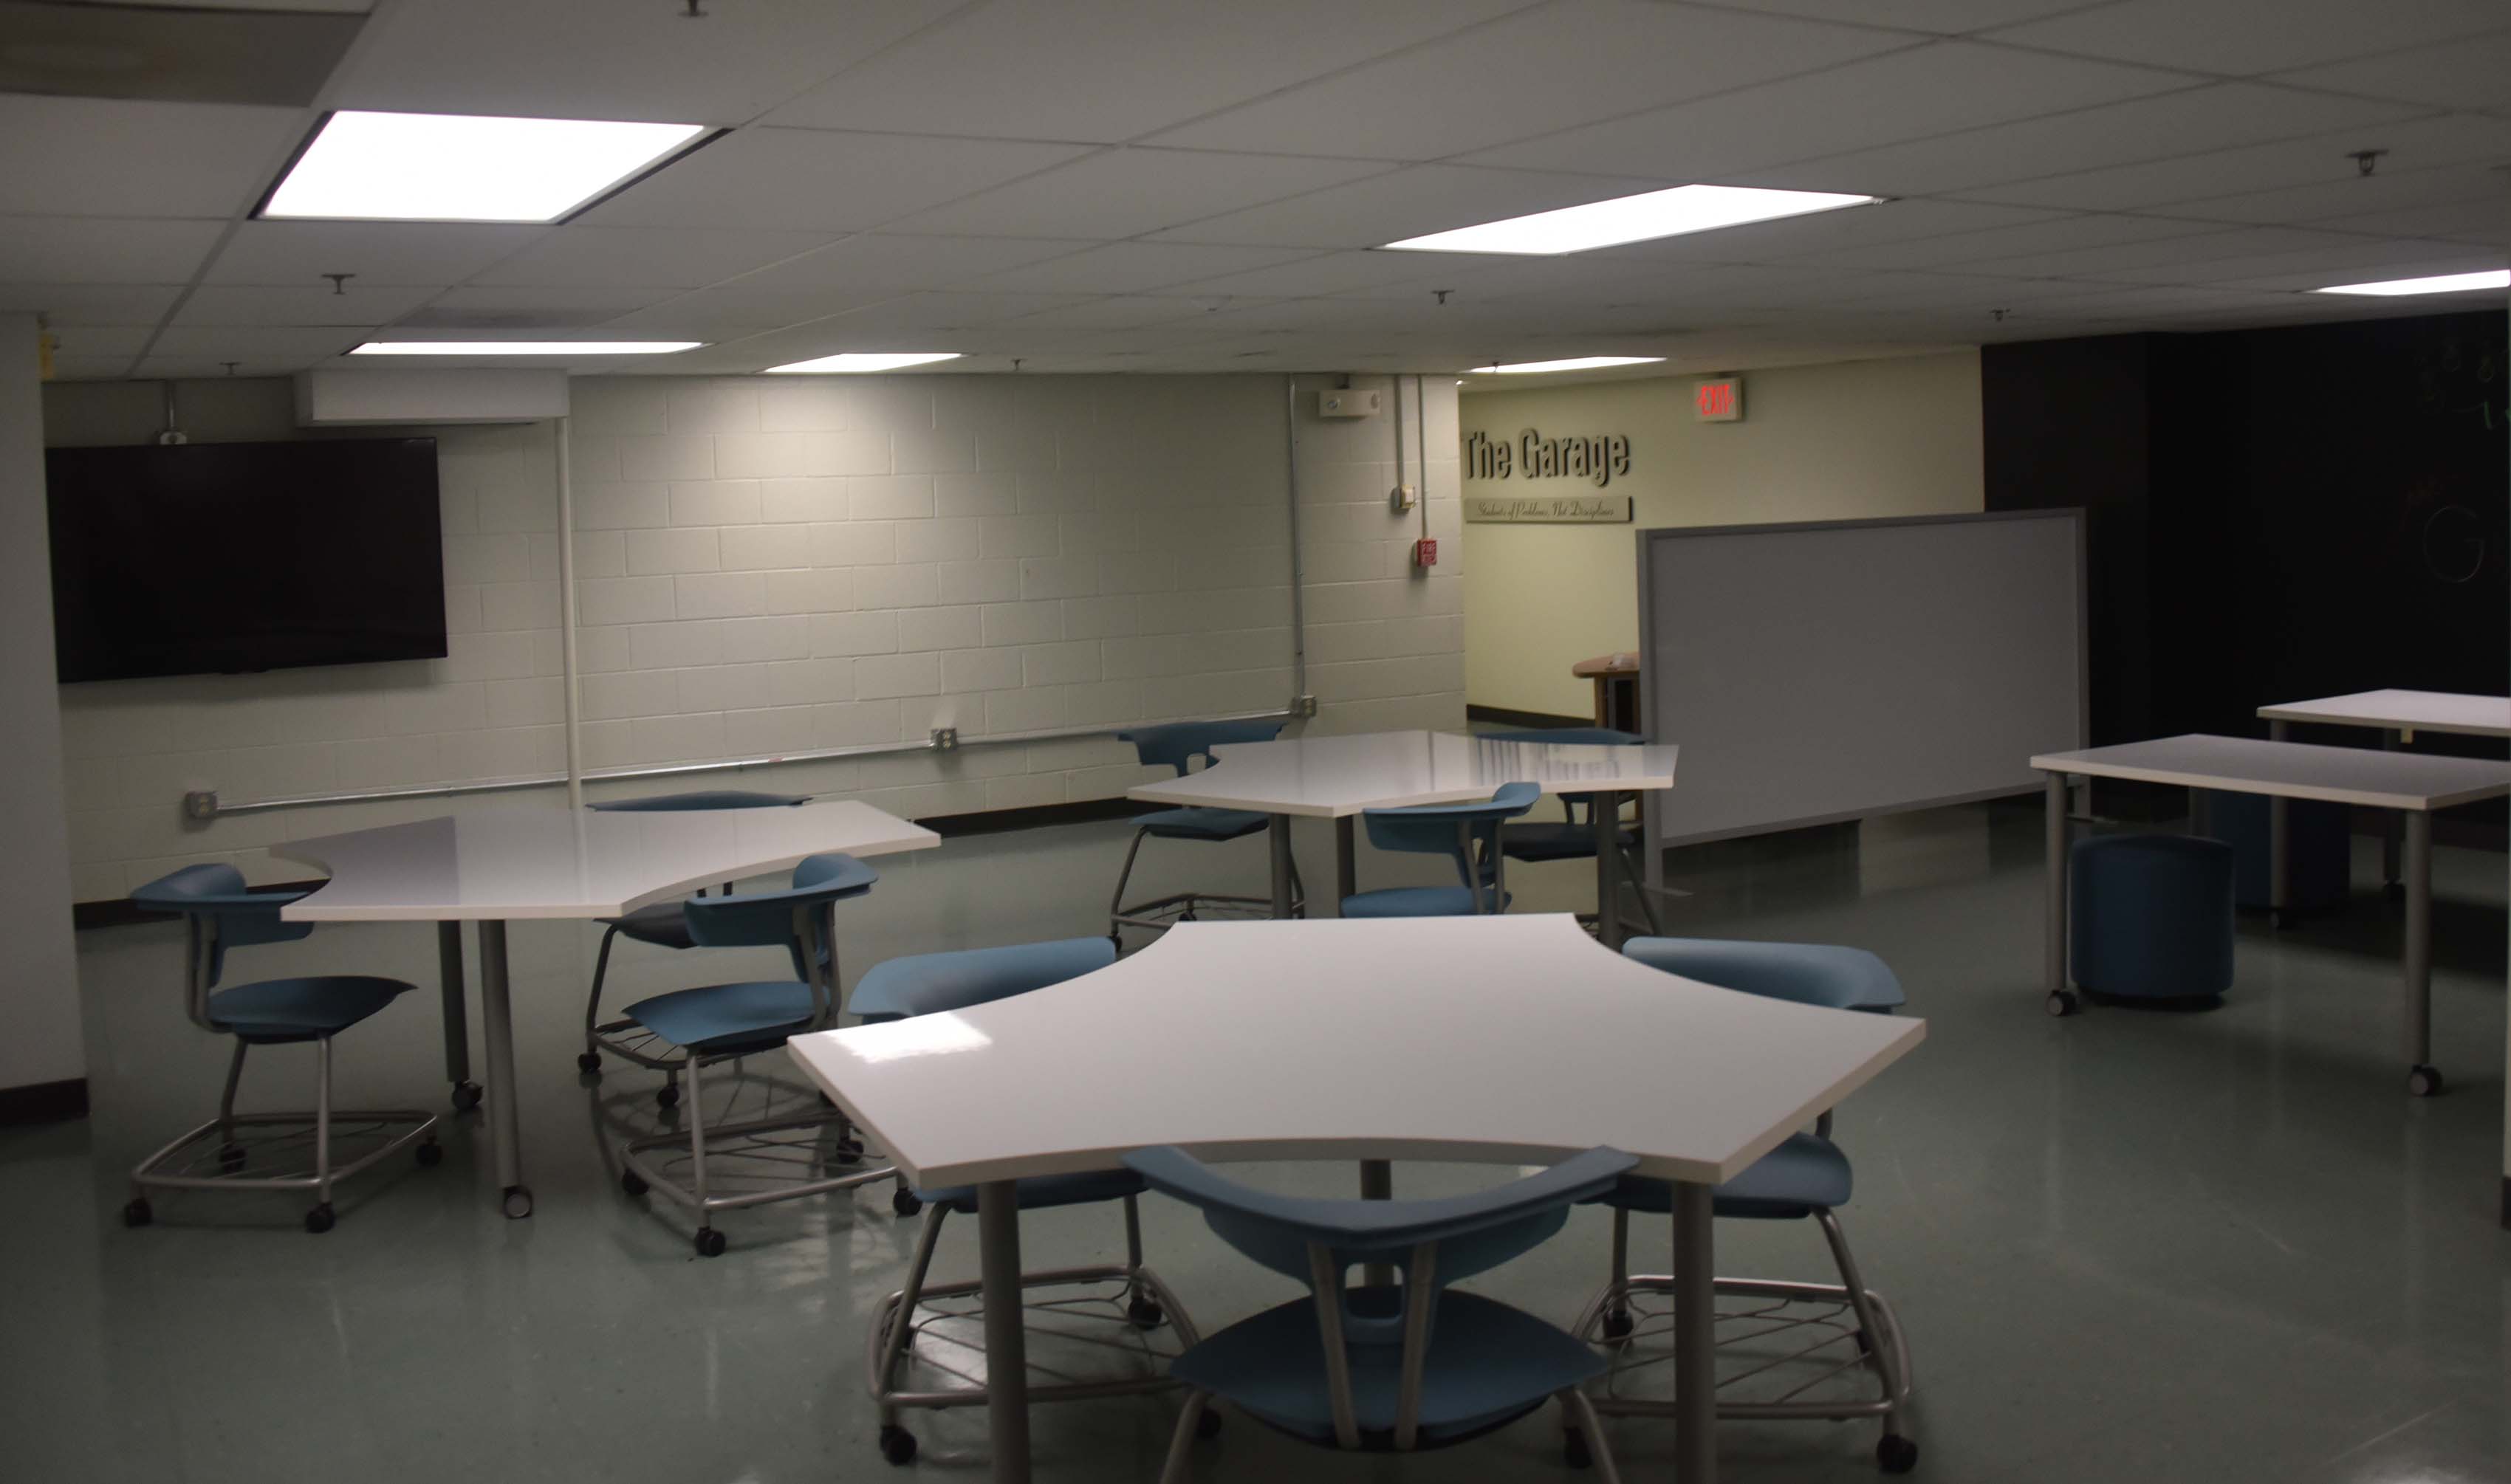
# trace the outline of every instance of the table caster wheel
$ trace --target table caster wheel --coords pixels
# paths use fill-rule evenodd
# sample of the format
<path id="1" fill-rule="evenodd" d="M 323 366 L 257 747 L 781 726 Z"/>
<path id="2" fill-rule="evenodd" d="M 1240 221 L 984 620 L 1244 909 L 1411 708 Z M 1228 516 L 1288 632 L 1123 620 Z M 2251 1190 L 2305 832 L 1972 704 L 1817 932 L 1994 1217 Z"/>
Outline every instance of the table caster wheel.
<path id="1" fill-rule="evenodd" d="M 221 1173 L 232 1175 L 241 1170 L 247 1162 L 247 1153 L 240 1145 L 228 1144 L 218 1150 L 218 1162 Z"/>
<path id="2" fill-rule="evenodd" d="M 483 1088 L 478 1083 L 463 1082 L 455 1084 L 451 1094 L 451 1106 L 457 1111 L 468 1111 L 478 1107 L 483 1100 Z"/>
<path id="3" fill-rule="evenodd" d="M 504 1214 L 510 1221 L 529 1218 L 533 1211 L 533 1196 L 527 1187 L 517 1186 L 506 1188 L 503 1196 L 502 1208 Z"/>
<path id="4" fill-rule="evenodd" d="M 720 1256 L 726 1249 L 726 1239 L 720 1232 L 711 1227 L 701 1227 L 695 1235 L 694 1247 L 699 1256 L 709 1258 Z"/>
<path id="5" fill-rule="evenodd" d="M 1583 1432 L 1577 1429 L 1565 1430 L 1563 1438 L 1563 1456 L 1565 1464 L 1571 1468 L 1584 1469 L 1592 1465 L 1592 1454 Z"/>
<path id="6" fill-rule="evenodd" d="M 1879 1441 L 1876 1450 L 1876 1463 L 1881 1471 L 1890 1474 L 1908 1473 L 1916 1465 L 1919 1449 L 1914 1440 L 1899 1434 L 1887 1433 Z"/>
<path id="7" fill-rule="evenodd" d="M 432 1137 L 420 1143 L 415 1152 L 416 1162 L 422 1167 L 431 1168 L 441 1164 L 444 1155 L 443 1146 Z"/>
<path id="8" fill-rule="evenodd" d="M 894 1190 L 892 1199 L 894 1213 L 901 1217 L 912 1217 L 921 1212 L 922 1200 L 910 1190 L 903 1187 Z"/>
<path id="9" fill-rule="evenodd" d="M 917 1441 L 914 1435 L 903 1427 L 891 1425 L 880 1427 L 878 1442 L 883 1458 L 893 1465 L 903 1465 L 911 1462 L 917 1455 Z"/>
<path id="10" fill-rule="evenodd" d="M 601 1069 L 601 1062 L 598 1053 L 589 1050 L 576 1055 L 576 1065 L 581 1073 L 599 1075 Z"/>
<path id="11" fill-rule="evenodd" d="M 2417 1097 L 2428 1097 L 2442 1092 L 2444 1085 L 2443 1076 L 2437 1068 L 2429 1065 L 2419 1065 L 2411 1069 L 2408 1081 L 2408 1088 L 2411 1094 Z"/>
<path id="12" fill-rule="evenodd" d="M 1602 1317 L 1601 1332 L 1606 1340 L 1617 1341 L 1627 1339 L 1634 1331 L 1634 1320 L 1628 1309 L 1613 1309 L 1606 1312 Z"/>
<path id="13" fill-rule="evenodd" d="M 122 1221 L 127 1228 L 139 1228 L 153 1223 L 153 1210 L 149 1201 L 144 1198 L 135 1198 L 122 1208 Z"/>
<path id="14" fill-rule="evenodd" d="M 632 1198 L 641 1197 L 647 1194 L 649 1189 L 648 1183 L 634 1170 L 623 1170 L 620 1179 L 621 1192 Z"/>
<path id="15" fill-rule="evenodd" d="M 676 1109 L 680 1101 L 680 1092 L 676 1081 L 665 1084 L 655 1093 L 655 1100 L 658 1106 L 664 1109 Z"/>
<path id="16" fill-rule="evenodd" d="M 307 1233 L 318 1235 L 329 1232 L 335 1224 L 333 1208 L 328 1201 L 312 1207 L 303 1219 Z"/>
<path id="17" fill-rule="evenodd" d="M 1222 1426 L 1222 1420 L 1220 1414 L 1208 1404 L 1197 1420 L 1196 1428 L 1197 1436 L 1206 1439 L 1213 1438 L 1220 1432 Z"/>
<path id="18" fill-rule="evenodd" d="M 2047 1014 L 2054 1018 L 2065 1018 L 2077 1012 L 2080 1008 L 2080 1001 L 2072 991 L 2060 990 L 2049 993 L 2044 1003 L 2044 1008 Z"/>
<path id="19" fill-rule="evenodd" d="M 1130 1300 L 1127 1309 L 1127 1320 L 1136 1328 L 1146 1331 L 1158 1328 L 1165 1320 L 1164 1311 L 1157 1302 L 1145 1296 L 1138 1295 Z"/>

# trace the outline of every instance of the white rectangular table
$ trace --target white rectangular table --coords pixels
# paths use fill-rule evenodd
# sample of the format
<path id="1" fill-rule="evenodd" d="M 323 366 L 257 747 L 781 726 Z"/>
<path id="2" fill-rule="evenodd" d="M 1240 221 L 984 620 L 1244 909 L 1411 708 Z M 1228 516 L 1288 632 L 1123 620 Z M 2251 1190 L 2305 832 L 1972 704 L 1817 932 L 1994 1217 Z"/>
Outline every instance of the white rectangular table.
<path id="1" fill-rule="evenodd" d="M 1639 1157 L 1638 1172 L 1675 1181 L 1676 1355 L 1681 1480 L 1705 1484 L 1715 1477 L 1711 1191 L 1918 1045 L 1924 1021 L 1815 1008 L 1741 994 L 1661 972 L 1603 949 L 1565 914 L 1410 920 L 1185 923 L 1104 970 L 973 1009 L 795 1037 L 790 1053 L 917 1186 L 978 1185 L 993 1479 L 1016 1484 L 1029 1477 L 1016 1180 L 1115 1167 L 1129 1151 L 1177 1143 L 1209 1160 L 1420 1160 L 1546 1164 L 1602 1144 Z"/>
<path id="2" fill-rule="evenodd" d="M 438 923 L 447 1065 L 457 1108 L 477 1102 L 482 1090 L 469 1081 L 459 923 L 479 923 L 487 1111 L 504 1211 L 512 1218 L 530 1215 L 532 1200 L 522 1177 L 516 1108 L 506 925 L 514 920 L 611 918 L 721 882 L 789 869 L 811 855 L 833 853 L 869 856 L 937 846 L 935 833 L 855 801 L 826 801 L 780 808 L 656 812 L 569 810 L 558 804 L 511 805 L 273 846 L 273 855 L 327 870 L 328 883 L 281 911 L 289 922 L 425 921 Z"/>
<path id="3" fill-rule="evenodd" d="M 2379 732 L 2383 749 L 2395 750 L 2419 731 L 2491 738 L 2511 738 L 2511 698 L 2396 689 L 2384 689 L 2260 707 L 2258 715 L 2268 721 L 2271 740 L 2288 740 L 2293 723 L 2368 728 Z M 2285 847 L 2287 808 L 2280 799 L 2270 806 L 2270 907 L 2280 917 L 2288 901 L 2289 867 Z M 2383 881 L 2392 888 L 2400 881 L 2400 833 L 2393 826 L 2383 831 Z"/>
<path id="4" fill-rule="evenodd" d="M 1213 767 L 1128 790 L 1128 798 L 1153 803 L 1248 811 L 1269 815 L 1274 917 L 1289 918 L 1292 900 L 1290 819 L 1296 817 L 1332 818 L 1335 823 L 1336 903 L 1353 894 L 1354 819 L 1371 809 L 1487 800 L 1503 784 L 1530 781 L 1546 794 L 1595 794 L 1591 812 L 1597 835 L 1599 933 L 1609 947 L 1621 943 L 1619 807 L 1621 794 L 1672 788 L 1679 748 L 1670 744 L 1610 745 L 1535 742 L 1424 731 L 1408 731 L 1301 738 L 1217 746 Z"/>
<path id="5" fill-rule="evenodd" d="M 2196 734 L 2033 757 L 2029 766 L 2047 773 L 2047 1005 L 2052 1014 L 2070 1014 L 2078 1005 L 2067 984 L 2067 785 L 2071 777 L 2098 777 L 2400 811 L 2406 821 L 2405 1046 L 2410 1064 L 2409 1089 L 2420 1096 L 2438 1088 L 2441 1077 L 2431 1064 L 2429 1024 L 2431 815 L 2436 810 L 2511 794 L 2511 763 Z"/>

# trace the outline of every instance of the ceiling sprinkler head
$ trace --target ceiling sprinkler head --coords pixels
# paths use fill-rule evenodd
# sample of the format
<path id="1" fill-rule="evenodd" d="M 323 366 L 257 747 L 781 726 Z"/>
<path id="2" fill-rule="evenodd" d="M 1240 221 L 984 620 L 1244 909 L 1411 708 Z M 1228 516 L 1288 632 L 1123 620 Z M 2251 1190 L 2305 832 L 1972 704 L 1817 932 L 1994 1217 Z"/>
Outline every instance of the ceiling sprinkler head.
<path id="1" fill-rule="evenodd" d="M 344 285 L 346 281 L 357 276 L 353 273 L 323 273 L 318 276 L 332 282 L 335 296 L 344 296 Z"/>
<path id="2" fill-rule="evenodd" d="M 2367 177 L 2374 174 L 2377 160 L 2389 152 L 2385 149 L 2369 149 L 2349 153 L 2347 157 L 2356 163 L 2359 175 Z"/>

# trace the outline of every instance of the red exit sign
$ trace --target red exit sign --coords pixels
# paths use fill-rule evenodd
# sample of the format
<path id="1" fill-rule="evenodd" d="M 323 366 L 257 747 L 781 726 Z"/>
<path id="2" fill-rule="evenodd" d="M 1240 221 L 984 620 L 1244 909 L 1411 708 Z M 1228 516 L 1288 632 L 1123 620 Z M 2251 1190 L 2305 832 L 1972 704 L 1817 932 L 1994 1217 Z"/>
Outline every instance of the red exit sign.
<path id="1" fill-rule="evenodd" d="M 1741 383 L 1739 377 L 1696 383 L 1694 394 L 1696 419 L 1702 421 L 1739 421 L 1743 416 Z"/>

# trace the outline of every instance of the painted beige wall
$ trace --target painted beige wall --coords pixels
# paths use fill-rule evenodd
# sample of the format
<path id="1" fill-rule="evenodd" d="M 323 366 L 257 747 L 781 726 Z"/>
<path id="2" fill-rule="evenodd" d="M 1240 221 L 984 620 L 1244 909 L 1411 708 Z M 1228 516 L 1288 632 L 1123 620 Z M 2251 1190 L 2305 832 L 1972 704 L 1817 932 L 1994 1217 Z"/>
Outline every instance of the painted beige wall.
<path id="1" fill-rule="evenodd" d="M 1700 423 L 1691 414 L 1691 376 L 1475 393 L 1461 398 L 1460 431 L 1513 443 L 1530 426 L 1548 438 L 1621 434 L 1632 439 L 1632 469 L 1601 491 L 1585 477 L 1466 479 L 1464 494 L 1629 493 L 1635 501 L 1633 525 L 1465 525 L 1465 648 L 1467 698 L 1475 704 L 1568 715 L 1589 714 L 1593 689 L 1567 672 L 1575 661 L 1638 644 L 1635 531 L 1651 527 L 1776 522 L 1980 511 L 1984 506 L 1979 358 L 1965 353 L 1774 369 L 1745 374 L 1745 419 L 1738 423 Z"/>

